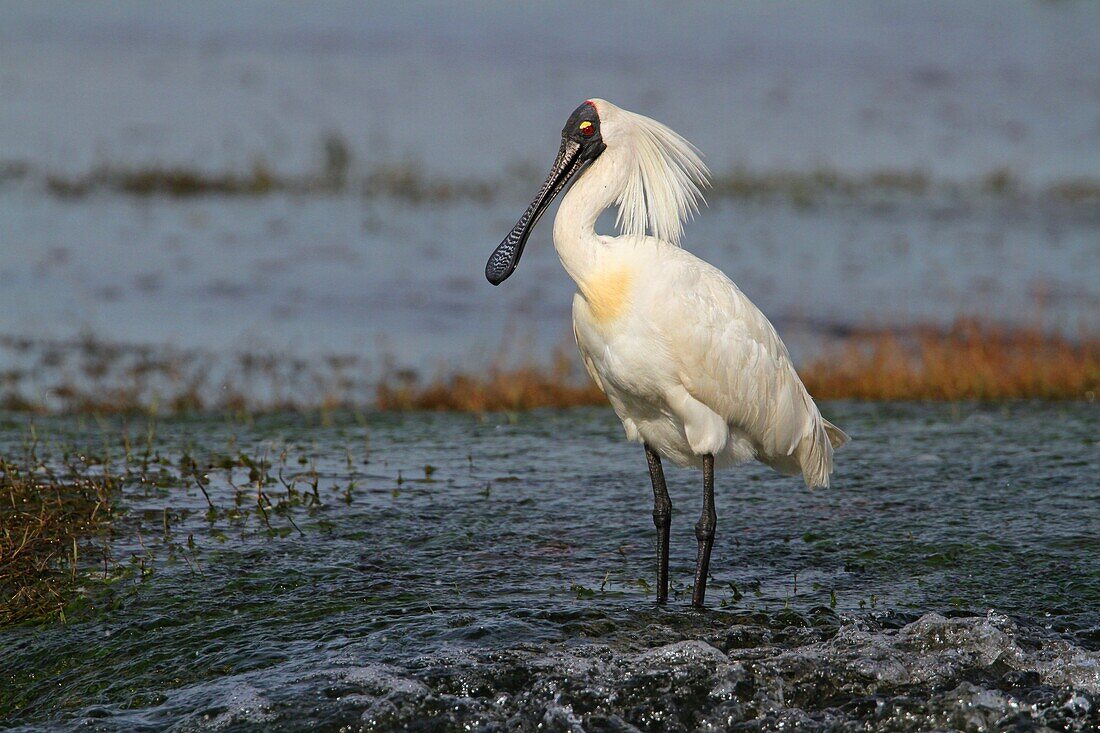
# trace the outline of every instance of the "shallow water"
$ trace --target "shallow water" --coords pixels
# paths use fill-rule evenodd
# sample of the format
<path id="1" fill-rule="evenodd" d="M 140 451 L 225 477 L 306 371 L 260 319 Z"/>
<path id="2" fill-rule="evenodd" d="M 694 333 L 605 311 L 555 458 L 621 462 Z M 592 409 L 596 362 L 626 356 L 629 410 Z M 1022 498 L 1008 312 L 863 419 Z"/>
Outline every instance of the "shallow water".
<path id="1" fill-rule="evenodd" d="M 855 437 L 839 456 L 834 488 L 809 493 L 798 482 L 753 465 L 719 475 L 718 532 L 705 613 L 688 609 L 699 486 L 695 473 L 669 470 L 673 501 L 672 598 L 664 609 L 653 604 L 651 496 L 644 461 L 607 410 L 548 411 L 482 421 L 459 415 L 337 414 L 323 421 L 287 414 L 241 422 L 199 417 L 157 422 L 145 484 L 119 444 L 123 425 L 83 419 L 37 419 L 38 453 L 60 462 L 64 445 L 89 458 L 108 454 L 116 472 L 130 467 L 111 550 L 122 567 L 143 556 L 150 574 L 116 572 L 62 623 L 2 631 L 0 711 L 19 730 L 44 725 L 98 730 L 297 729 L 307 724 L 347 730 L 833 730 L 1001 729 L 1031 723 L 1057 730 L 1092 730 L 1100 723 L 1100 455 L 1095 441 L 1100 418 L 1094 405 L 912 406 L 832 404 L 824 411 Z M 287 493 L 274 474 L 319 497 L 260 518 L 242 452 L 273 474 L 265 489 L 276 503 Z M 6 455 L 25 451 L 31 418 L 6 418 L 0 444 Z M 184 454 L 206 469 L 215 517 L 192 481 L 178 476 Z M 136 456 L 143 452 L 149 425 L 138 419 L 126 426 Z"/>

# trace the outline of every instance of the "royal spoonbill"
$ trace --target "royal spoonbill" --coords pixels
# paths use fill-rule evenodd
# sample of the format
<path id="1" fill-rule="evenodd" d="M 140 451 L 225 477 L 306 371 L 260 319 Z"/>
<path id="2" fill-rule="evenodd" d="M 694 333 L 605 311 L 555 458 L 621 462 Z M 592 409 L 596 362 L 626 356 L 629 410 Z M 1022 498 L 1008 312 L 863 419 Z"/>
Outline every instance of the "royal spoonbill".
<path id="1" fill-rule="evenodd" d="M 794 369 L 787 350 L 771 323 L 723 272 L 680 248 L 684 221 L 696 212 L 710 174 L 693 146 L 667 126 L 598 98 L 582 103 L 567 120 L 554 166 L 530 205 L 487 262 L 486 277 L 497 286 L 515 271 L 530 233 L 556 196 L 572 182 L 560 205 L 553 227 L 553 242 L 563 266 L 578 288 L 573 300 L 573 331 L 586 369 L 622 421 L 628 439 L 644 445 L 654 496 L 653 518 L 658 537 L 657 602 L 667 601 L 669 536 L 672 506 L 663 475 L 662 458 L 703 471 L 703 510 L 695 529 L 698 544 L 692 606 L 703 606 L 716 521 L 714 502 L 714 468 L 757 459 L 785 474 L 802 475 L 809 488 L 828 486 L 834 449 L 848 440 L 844 432 L 823 418 Z M 599 235 L 594 228 L 600 214 L 615 204 L 620 236 Z"/>

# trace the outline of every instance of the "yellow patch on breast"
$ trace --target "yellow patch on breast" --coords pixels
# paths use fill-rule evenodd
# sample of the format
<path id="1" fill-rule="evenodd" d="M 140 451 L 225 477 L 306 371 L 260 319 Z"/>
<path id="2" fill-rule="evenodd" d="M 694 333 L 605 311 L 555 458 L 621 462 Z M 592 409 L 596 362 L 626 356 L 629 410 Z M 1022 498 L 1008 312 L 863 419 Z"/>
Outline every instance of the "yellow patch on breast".
<path id="1" fill-rule="evenodd" d="M 633 284 L 633 275 L 628 269 L 614 269 L 600 272 L 584 281 L 580 287 L 581 293 L 588 305 L 596 322 L 601 324 L 613 321 L 623 314 L 628 304 Z"/>

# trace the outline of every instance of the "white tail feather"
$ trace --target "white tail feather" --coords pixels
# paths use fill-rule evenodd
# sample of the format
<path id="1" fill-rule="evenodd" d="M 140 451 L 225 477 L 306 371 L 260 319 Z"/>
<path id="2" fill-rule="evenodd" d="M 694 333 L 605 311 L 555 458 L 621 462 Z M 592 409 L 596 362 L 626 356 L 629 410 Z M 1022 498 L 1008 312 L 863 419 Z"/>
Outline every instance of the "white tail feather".
<path id="1" fill-rule="evenodd" d="M 850 441 L 850 437 L 842 430 L 827 420 L 823 420 L 825 430 L 831 444 L 834 449 L 842 446 Z"/>

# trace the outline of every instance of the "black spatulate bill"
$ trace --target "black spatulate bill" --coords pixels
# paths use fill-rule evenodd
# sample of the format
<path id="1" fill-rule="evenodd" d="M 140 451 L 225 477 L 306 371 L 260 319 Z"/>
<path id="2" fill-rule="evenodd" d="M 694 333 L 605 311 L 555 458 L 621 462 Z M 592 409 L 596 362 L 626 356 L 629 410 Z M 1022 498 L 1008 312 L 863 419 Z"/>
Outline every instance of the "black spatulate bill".
<path id="1" fill-rule="evenodd" d="M 536 196 L 507 236 L 494 251 L 487 262 L 485 273 L 488 281 L 494 285 L 499 285 L 515 271 L 532 230 L 551 203 L 586 164 L 596 159 L 606 147 L 599 132 L 599 119 L 594 105 L 585 101 L 570 117 L 563 130 L 562 142 L 552 169 Z"/>

